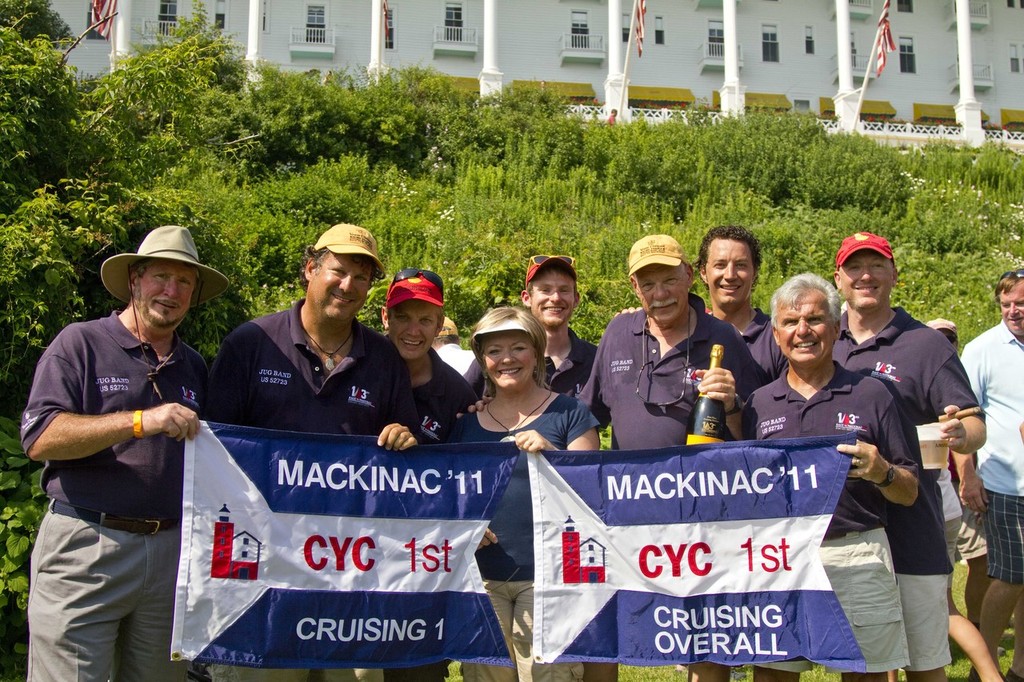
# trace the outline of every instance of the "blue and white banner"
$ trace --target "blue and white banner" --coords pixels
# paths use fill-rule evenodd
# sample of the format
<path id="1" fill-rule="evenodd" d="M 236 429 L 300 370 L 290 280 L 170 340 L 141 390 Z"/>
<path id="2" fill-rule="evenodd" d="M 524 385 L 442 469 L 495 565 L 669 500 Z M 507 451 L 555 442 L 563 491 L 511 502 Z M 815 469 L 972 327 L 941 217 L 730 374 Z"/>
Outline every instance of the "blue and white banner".
<path id="1" fill-rule="evenodd" d="M 853 441 L 853 436 L 736 443 L 630 452 L 556 453 L 529 459 L 534 504 L 535 574 L 534 653 L 541 661 L 612 660 L 640 666 L 708 661 L 732 665 L 802 658 L 852 671 L 864 671 L 863 658 L 818 557 L 818 550 L 845 482 L 850 460 L 836 451 L 836 444 Z"/>
<path id="2" fill-rule="evenodd" d="M 509 665 L 508 652 L 473 556 L 508 482 L 518 454 L 512 444 L 428 446 L 395 453 L 378 447 L 375 438 L 290 433 L 204 423 L 197 438 L 186 444 L 181 556 L 179 566 L 171 656 L 199 661 L 268 668 L 405 667 L 449 659 Z"/>

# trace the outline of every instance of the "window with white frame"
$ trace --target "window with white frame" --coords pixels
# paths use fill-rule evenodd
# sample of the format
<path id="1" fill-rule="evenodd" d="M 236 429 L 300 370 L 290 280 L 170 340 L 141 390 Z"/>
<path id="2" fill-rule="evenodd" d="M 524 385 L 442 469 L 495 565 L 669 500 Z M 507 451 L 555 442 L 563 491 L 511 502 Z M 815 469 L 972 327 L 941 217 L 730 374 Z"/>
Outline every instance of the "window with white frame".
<path id="1" fill-rule="evenodd" d="M 319 44 L 326 43 L 326 5 L 307 5 L 306 32 L 306 42 Z"/>
<path id="2" fill-rule="evenodd" d="M 897 0 L 897 11 L 900 12 L 913 13 L 913 0 Z"/>
<path id="3" fill-rule="evenodd" d="M 573 10 L 571 13 L 571 47 L 579 49 L 588 49 L 590 45 L 590 41 L 588 15 L 586 11 Z"/>
<path id="4" fill-rule="evenodd" d="M 177 25 L 177 0 L 160 0 L 158 14 L 158 28 L 160 35 L 169 36 L 171 32 Z"/>
<path id="5" fill-rule="evenodd" d="M 777 25 L 764 24 L 762 27 L 762 60 L 765 62 L 779 62 L 779 47 Z"/>
<path id="6" fill-rule="evenodd" d="M 811 55 L 815 54 L 815 49 L 814 28 L 811 26 L 805 26 L 805 54 Z"/>
<path id="7" fill-rule="evenodd" d="M 444 22 L 445 40 L 451 42 L 462 42 L 463 36 L 463 4 L 460 2 L 447 2 L 445 6 L 445 20 Z"/>
<path id="8" fill-rule="evenodd" d="M 270 10 L 269 5 L 270 0 L 261 0 L 261 32 L 266 33 L 270 32 L 269 14 Z"/>
<path id="9" fill-rule="evenodd" d="M 810 100 L 806 99 L 793 99 L 793 107 L 794 111 L 799 112 L 805 113 L 810 111 Z"/>
<path id="10" fill-rule="evenodd" d="M 389 3 L 385 19 L 386 25 L 385 25 L 384 48 L 387 50 L 391 50 L 395 49 L 395 31 L 394 10 Z"/>
<path id="11" fill-rule="evenodd" d="M 629 42 L 629 35 L 631 18 L 629 14 L 622 14 L 622 42 L 627 43 Z"/>
<path id="12" fill-rule="evenodd" d="M 214 4 L 214 25 L 218 28 L 223 30 L 226 26 L 226 22 L 227 4 L 226 0 L 216 0 Z"/>
<path id="13" fill-rule="evenodd" d="M 654 24 L 655 28 L 655 44 L 660 45 L 665 45 L 665 36 L 664 21 L 662 16 L 655 16 L 655 20 Z"/>
<path id="14" fill-rule="evenodd" d="M 724 58 L 724 22 L 717 20 L 708 20 L 708 45 L 707 56 L 713 58 Z"/>
<path id="15" fill-rule="evenodd" d="M 1010 71 L 1013 73 L 1022 73 L 1022 56 L 1024 56 L 1024 44 L 1009 44 Z"/>
<path id="16" fill-rule="evenodd" d="M 916 58 L 914 50 L 914 45 L 913 38 L 907 37 L 900 37 L 898 41 L 900 64 L 900 73 L 916 73 Z"/>

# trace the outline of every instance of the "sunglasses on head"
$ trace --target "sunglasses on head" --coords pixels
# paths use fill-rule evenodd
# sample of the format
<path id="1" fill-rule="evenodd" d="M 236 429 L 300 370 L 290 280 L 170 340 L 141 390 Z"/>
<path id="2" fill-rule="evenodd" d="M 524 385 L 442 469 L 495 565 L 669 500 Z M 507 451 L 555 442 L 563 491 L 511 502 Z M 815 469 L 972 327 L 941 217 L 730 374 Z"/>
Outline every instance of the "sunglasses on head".
<path id="1" fill-rule="evenodd" d="M 554 256 L 548 255 L 533 255 L 530 260 L 532 265 L 539 266 L 551 259 L 556 259 L 561 261 L 571 267 L 574 267 L 575 263 L 575 259 L 573 257 L 561 255 Z"/>
<path id="2" fill-rule="evenodd" d="M 1005 272 L 1000 276 L 999 280 L 1001 281 L 1009 277 L 1014 276 L 1018 278 L 1024 278 L 1024 269 L 1018 269 L 1016 270 L 1010 270 Z"/>
<path id="3" fill-rule="evenodd" d="M 416 277 L 422 277 L 437 287 L 443 296 L 444 288 L 443 281 L 441 277 L 432 271 L 415 268 L 405 268 L 396 273 L 392 282 L 392 287 L 398 283 Z"/>

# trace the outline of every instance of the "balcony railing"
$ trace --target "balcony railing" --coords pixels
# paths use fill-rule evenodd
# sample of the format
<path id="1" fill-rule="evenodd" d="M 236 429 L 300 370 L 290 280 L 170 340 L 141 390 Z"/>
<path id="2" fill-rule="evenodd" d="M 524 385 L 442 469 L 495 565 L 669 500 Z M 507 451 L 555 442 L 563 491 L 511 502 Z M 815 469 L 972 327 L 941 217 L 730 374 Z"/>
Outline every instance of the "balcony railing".
<path id="1" fill-rule="evenodd" d="M 605 36 L 599 34 L 563 33 L 560 39 L 560 55 L 562 63 L 580 63 L 599 64 L 603 62 L 605 57 Z"/>
<path id="2" fill-rule="evenodd" d="M 144 39 L 152 39 L 170 36 L 177 27 L 178 23 L 177 19 L 164 19 L 160 20 L 147 20 L 143 22 L 142 32 Z"/>
<path id="3" fill-rule="evenodd" d="M 477 28 L 449 26 L 434 26 L 434 43 L 452 43 L 478 45 Z"/>
<path id="4" fill-rule="evenodd" d="M 604 35 L 590 34 L 567 33 L 562 35 L 562 49 L 567 50 L 604 51 Z"/>
<path id="5" fill-rule="evenodd" d="M 972 64 L 972 73 L 975 89 L 986 90 L 994 86 L 993 75 L 993 68 L 992 64 L 976 64 Z M 948 81 L 952 90 L 955 90 L 959 88 L 960 77 L 958 64 L 953 64 L 947 68 Z"/>
<path id="6" fill-rule="evenodd" d="M 700 44 L 698 48 L 698 59 L 701 72 L 708 70 L 720 70 L 724 69 L 724 59 L 725 49 L 724 42 L 713 41 L 709 41 Z M 743 68 L 743 48 L 741 44 L 738 48 L 738 64 L 739 68 Z"/>
<path id="7" fill-rule="evenodd" d="M 333 59 L 336 51 L 336 29 L 332 27 L 320 26 L 290 27 L 290 38 L 289 51 L 292 58 L 304 59 L 329 60 Z"/>
<path id="8" fill-rule="evenodd" d="M 434 26 L 433 50 L 435 55 L 463 56 L 474 57 L 478 51 L 478 32 L 477 28 L 458 26 Z"/>
<path id="9" fill-rule="evenodd" d="M 991 4 L 986 0 L 970 0 L 969 5 L 969 11 L 970 21 L 972 29 L 981 29 L 990 25 L 991 19 L 989 5 Z M 957 23 L 957 14 L 955 0 L 950 0 L 946 6 L 947 19 L 949 28 L 954 28 Z"/>
<path id="10" fill-rule="evenodd" d="M 335 45 L 336 37 L 334 29 L 323 26 L 317 27 L 292 27 L 291 32 L 290 45 Z"/>

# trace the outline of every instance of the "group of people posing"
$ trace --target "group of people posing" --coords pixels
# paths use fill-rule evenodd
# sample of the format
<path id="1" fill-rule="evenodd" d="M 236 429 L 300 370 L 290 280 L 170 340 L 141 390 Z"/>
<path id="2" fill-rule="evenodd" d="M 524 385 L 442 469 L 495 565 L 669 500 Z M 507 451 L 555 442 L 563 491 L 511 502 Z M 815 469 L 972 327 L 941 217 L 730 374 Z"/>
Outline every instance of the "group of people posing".
<path id="1" fill-rule="evenodd" d="M 953 324 L 940 319 L 930 328 L 890 302 L 898 271 L 889 241 L 865 231 L 849 236 L 837 249 L 833 284 L 807 272 L 790 278 L 772 295 L 770 316 L 752 306 L 751 297 L 762 259 L 755 234 L 737 225 L 710 229 L 693 264 L 673 237 L 650 234 L 635 243 L 627 256 L 628 279 L 641 307 L 613 317 L 597 347 L 575 336 L 569 324 L 580 299 L 573 257 L 538 255 L 526 263 L 522 305 L 491 309 L 474 326 L 468 352 L 458 346 L 457 329 L 444 315 L 444 284 L 439 274 L 417 266 L 399 270 L 389 284 L 380 335 L 357 320 L 371 286 L 386 273 L 374 238 L 365 228 L 341 223 L 328 229 L 304 254 L 300 275 L 306 296 L 288 309 L 247 322 L 225 337 L 211 368 L 175 332 L 190 308 L 223 293 L 228 279 L 201 261 L 189 231 L 177 226 L 156 227 L 133 253 L 114 255 L 100 269 L 104 286 L 127 306 L 102 319 L 72 324 L 60 333 L 40 359 L 21 426 L 26 454 L 45 463 L 41 484 L 51 500 L 33 551 L 29 608 L 29 680 L 183 680 L 186 664 L 169 658 L 181 510 L 183 440 L 195 436 L 201 420 L 290 431 L 377 436 L 379 447 L 399 451 L 422 444 L 513 440 L 522 451 L 599 450 L 598 428 L 610 425 L 613 449 L 646 449 L 684 444 L 689 414 L 699 392 L 724 404 L 731 438 L 762 440 L 857 432 L 856 445 L 839 445 L 837 456 L 850 458 L 849 476 L 821 548 L 821 558 L 867 664 L 867 673 L 842 675 L 879 680 L 901 667 L 912 682 L 944 680 L 951 634 L 971 657 L 977 681 L 998 682 L 996 647 L 1024 586 L 1024 271 L 1007 271 L 994 287 L 1003 320 L 966 347 L 961 364 Z M 476 556 L 515 666 L 462 665 L 467 681 L 618 679 L 615 663 L 539 664 L 532 659 L 533 537 L 526 455 L 522 453 Z M 981 608 L 981 633 L 949 606 L 950 555 L 960 529 L 960 509 L 947 472 L 923 467 L 915 427 L 941 420 L 969 522 L 985 514 L 991 582 Z M 213 665 L 214 680 L 442 680 L 446 664 L 392 670 L 273 670 Z M 794 680 L 809 663 L 790 661 L 754 669 L 758 679 Z M 702 682 L 726 682 L 730 669 L 707 661 L 689 666 L 690 676 Z M 690 289 L 698 275 L 709 289 L 710 307 Z M 713 344 L 725 347 L 722 366 L 708 369 Z M 1012 682 L 1024 674 L 1024 653 L 1005 675 Z M 943 485 L 956 513 L 943 509 Z"/>

